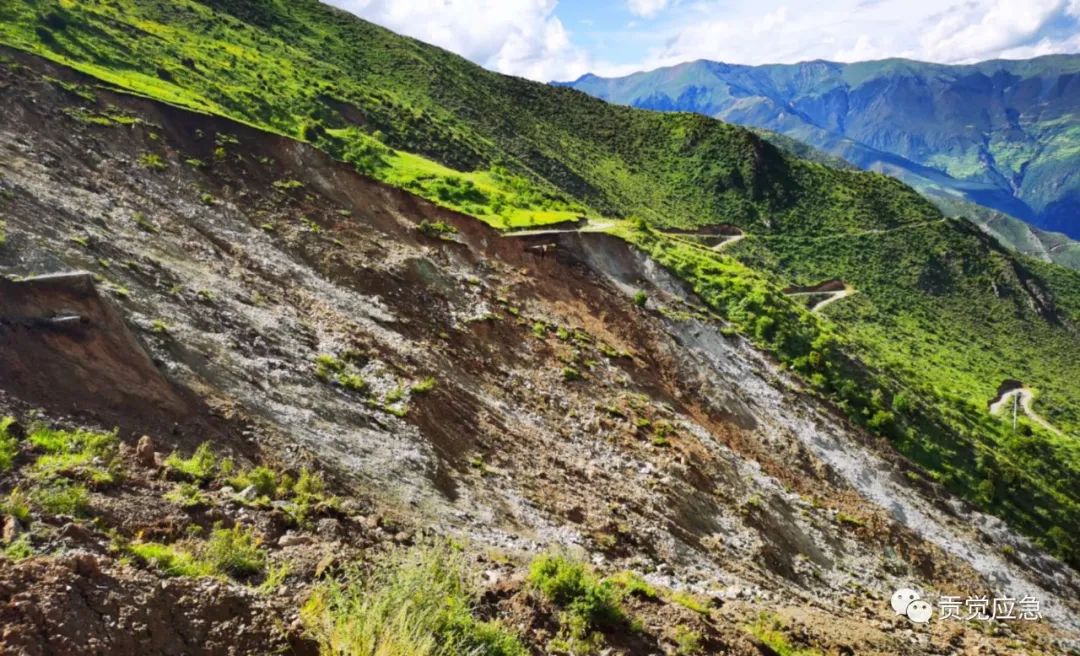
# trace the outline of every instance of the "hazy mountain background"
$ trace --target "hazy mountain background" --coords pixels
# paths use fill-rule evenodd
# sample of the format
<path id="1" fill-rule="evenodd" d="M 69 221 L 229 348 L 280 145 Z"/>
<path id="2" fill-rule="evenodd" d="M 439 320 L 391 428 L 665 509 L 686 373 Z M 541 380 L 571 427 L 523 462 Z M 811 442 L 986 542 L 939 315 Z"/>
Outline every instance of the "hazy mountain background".
<path id="1" fill-rule="evenodd" d="M 696 61 L 619 78 L 586 75 L 566 85 L 615 103 L 663 111 L 692 111 L 739 124 L 768 129 L 811 145 L 863 168 L 892 174 L 939 201 L 949 211 L 973 214 L 955 200 L 968 201 L 1023 220 L 1038 230 L 1028 231 L 998 214 L 980 213 L 979 222 L 998 226 L 1000 236 L 1016 239 L 1021 251 L 1058 253 L 1071 251 L 1065 240 L 1039 231 L 1061 232 L 1075 239 L 1080 232 L 1080 55 L 1055 55 L 1020 61 L 990 61 L 972 65 L 952 66 L 897 59 L 849 64 L 815 61 L 789 65 L 741 66 L 708 61 Z"/>

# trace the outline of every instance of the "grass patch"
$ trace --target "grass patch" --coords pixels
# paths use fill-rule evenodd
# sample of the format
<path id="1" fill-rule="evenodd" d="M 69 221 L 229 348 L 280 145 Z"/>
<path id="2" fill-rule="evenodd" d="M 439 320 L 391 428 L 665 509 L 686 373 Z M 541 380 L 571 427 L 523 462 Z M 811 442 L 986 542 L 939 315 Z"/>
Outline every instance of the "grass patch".
<path id="1" fill-rule="evenodd" d="M 164 462 L 167 471 L 175 475 L 200 484 L 205 484 L 219 475 L 224 476 L 231 474 L 233 467 L 232 461 L 228 459 L 219 459 L 212 449 L 210 442 L 202 442 L 189 458 L 184 458 L 176 451 L 169 455 Z"/>
<path id="2" fill-rule="evenodd" d="M 197 485 L 185 482 L 177 485 L 163 496 L 165 499 L 179 506 L 184 509 L 193 509 L 207 507 L 211 504 L 211 498 Z"/>
<path id="3" fill-rule="evenodd" d="M 19 488 L 17 487 L 10 491 L 6 498 L 0 501 L 0 514 L 11 516 L 24 524 L 28 523 L 30 519 L 30 507 L 31 501 L 30 497 Z"/>
<path id="4" fill-rule="evenodd" d="M 55 479 L 31 488 L 29 495 L 32 503 L 44 512 L 57 515 L 65 515 L 77 517 L 82 517 L 89 514 L 90 506 L 89 492 L 85 486 L 65 479 Z"/>
<path id="5" fill-rule="evenodd" d="M 33 556 L 34 552 L 29 535 L 24 533 L 8 544 L 3 549 L 0 553 L 4 558 L 17 562 Z"/>
<path id="6" fill-rule="evenodd" d="M 462 556 L 447 546 L 418 546 L 386 555 L 368 569 L 354 568 L 347 570 L 342 579 L 317 586 L 302 610 L 302 618 L 312 636 L 319 642 L 322 654 L 368 654 L 384 656 L 455 656 L 471 654 L 489 656 L 527 656 L 528 652 L 519 639 L 497 622 L 477 620 L 473 612 L 477 594 L 468 581 L 468 572 Z"/>
<path id="7" fill-rule="evenodd" d="M 325 382 L 331 383 L 351 392 L 364 393 L 367 389 L 368 385 L 359 372 L 360 362 L 358 357 L 352 354 L 346 354 L 341 357 L 329 354 L 319 354 L 315 360 L 315 366 L 316 376 Z"/>
<path id="8" fill-rule="evenodd" d="M 824 656 L 824 652 L 810 648 L 798 648 L 792 645 L 787 635 L 783 632 L 784 626 L 782 621 L 774 615 L 769 613 L 762 613 L 746 630 L 780 656 Z"/>
<path id="9" fill-rule="evenodd" d="M 15 458 L 18 453 L 18 442 L 12 433 L 11 428 L 17 421 L 12 417 L 4 417 L 0 419 L 0 472 L 10 471 L 13 467 Z"/>
<path id="10" fill-rule="evenodd" d="M 58 477 L 71 477 L 96 485 L 105 485 L 117 482 L 122 476 L 122 465 L 118 454 L 119 442 L 116 432 L 103 433 L 80 429 L 71 431 L 53 429 L 41 424 L 32 427 L 27 439 L 36 451 L 45 452 L 34 461 L 30 474 L 34 478 L 47 480 Z"/>
<path id="11" fill-rule="evenodd" d="M 168 167 L 160 155 L 153 153 L 144 153 L 138 156 L 138 160 L 139 165 L 148 170 L 158 172 L 163 171 Z"/>
<path id="12" fill-rule="evenodd" d="M 240 579 L 245 579 L 264 573 L 266 569 L 267 559 L 266 553 L 253 529 L 236 526 L 232 528 L 214 527 L 208 540 L 202 541 L 192 539 L 170 544 L 154 542 L 135 542 L 128 545 L 127 550 L 141 562 L 158 569 L 168 576 L 227 576 Z"/>
<path id="13" fill-rule="evenodd" d="M 538 557 L 530 565 L 528 581 L 547 600 L 561 609 L 560 618 L 560 633 L 550 647 L 577 653 L 592 653 L 603 641 L 601 630 L 613 628 L 625 623 L 626 617 L 621 604 L 619 585 L 609 580 L 601 581 L 582 564 L 559 554 L 547 554 Z"/>

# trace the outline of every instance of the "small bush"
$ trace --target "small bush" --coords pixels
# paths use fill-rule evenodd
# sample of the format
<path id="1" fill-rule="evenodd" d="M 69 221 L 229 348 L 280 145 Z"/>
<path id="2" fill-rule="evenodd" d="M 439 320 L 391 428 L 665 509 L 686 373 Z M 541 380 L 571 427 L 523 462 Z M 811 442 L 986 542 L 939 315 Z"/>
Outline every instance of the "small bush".
<path id="1" fill-rule="evenodd" d="M 19 521 L 24 524 L 28 523 L 30 518 L 30 497 L 20 490 L 17 486 L 8 494 L 7 498 L 0 502 L 0 514 L 12 516 Z"/>
<path id="2" fill-rule="evenodd" d="M 693 656 L 702 652 L 702 635 L 698 632 L 681 625 L 676 627 L 675 632 L 675 640 L 677 647 L 677 654 L 680 656 Z"/>
<path id="3" fill-rule="evenodd" d="M 274 498 L 277 494 L 279 483 L 278 474 L 273 470 L 264 466 L 258 466 L 240 473 L 228 481 L 235 489 L 242 490 L 249 487 L 253 487 L 258 497 Z"/>
<path id="4" fill-rule="evenodd" d="M 154 567 L 168 576 L 183 576 L 188 577 L 209 576 L 215 573 L 207 562 L 201 560 L 193 554 L 178 545 L 169 545 L 152 542 L 141 542 L 128 545 L 128 551 L 141 562 Z"/>
<path id="5" fill-rule="evenodd" d="M 85 516 L 88 512 L 90 507 L 88 490 L 83 486 L 64 479 L 59 479 L 37 487 L 32 488 L 30 495 L 33 503 L 45 512 L 58 515 Z"/>
<path id="6" fill-rule="evenodd" d="M 565 366 L 562 371 L 562 376 L 565 381 L 575 381 L 580 380 L 582 376 L 579 370 L 575 368 L 570 366 Z"/>
<path id="7" fill-rule="evenodd" d="M 165 461 L 165 466 L 167 470 L 197 483 L 206 483 L 215 477 L 219 471 L 219 462 L 217 457 L 213 452 L 209 442 L 202 442 L 190 458 L 184 459 L 177 452 L 173 452 Z"/>
<path id="8" fill-rule="evenodd" d="M 196 485 L 191 483 L 181 483 L 165 494 L 164 497 L 166 500 L 176 504 L 185 509 L 191 509 L 209 506 L 211 503 L 211 498 Z"/>
<path id="9" fill-rule="evenodd" d="M 0 419 L 0 472 L 8 471 L 12 469 L 15 457 L 18 452 L 18 443 L 15 437 L 11 432 L 11 427 L 15 422 L 14 417 L 4 417 Z"/>
<path id="10" fill-rule="evenodd" d="M 620 602 L 616 584 L 610 581 L 599 581 L 580 563 L 574 562 L 563 556 L 550 554 L 538 557 L 531 564 L 528 580 L 550 602 L 565 609 L 574 624 L 586 630 L 613 626 L 623 621 L 625 617 Z"/>
<path id="11" fill-rule="evenodd" d="M 445 546 L 422 546 L 384 556 L 369 572 L 356 568 L 348 570 L 342 580 L 317 586 L 302 611 L 303 621 L 326 654 L 357 654 L 387 656 L 527 656 L 528 652 L 520 640 L 495 621 L 479 621 L 472 613 L 477 594 L 467 582 L 465 565 L 460 555 Z"/>
<path id="12" fill-rule="evenodd" d="M 138 158 L 138 163 L 146 169 L 159 172 L 165 170 L 166 164 L 164 160 L 158 155 L 154 153 L 143 153 Z"/>
<path id="13" fill-rule="evenodd" d="M 642 290 L 635 291 L 633 298 L 633 303 L 638 307 L 645 307 L 648 300 L 648 296 L 646 292 Z"/>
<path id="14" fill-rule="evenodd" d="M 73 431 L 55 430 L 43 425 L 37 425 L 31 428 L 28 440 L 35 449 L 44 452 L 33 464 L 32 476 L 46 479 L 62 476 L 75 477 L 96 485 L 103 485 L 115 482 L 121 477 L 121 465 L 118 454 L 119 443 L 116 432 L 101 433 L 80 429 Z"/>
<path id="15" fill-rule="evenodd" d="M 415 384 L 411 388 L 411 393 L 415 395 L 428 393 L 434 389 L 436 385 L 436 379 L 433 377 L 428 377 Z"/>
<path id="16" fill-rule="evenodd" d="M 444 238 L 450 235 L 459 232 L 457 228 L 441 220 L 430 222 L 424 218 L 418 226 L 418 230 L 423 234 L 429 237 L 438 238 Z"/>
<path id="17" fill-rule="evenodd" d="M 9 544 L 4 547 L 0 554 L 5 558 L 15 561 L 19 561 L 28 558 L 34 554 L 29 535 L 24 533 Z"/>
<path id="18" fill-rule="evenodd" d="M 246 577 L 262 573 L 266 566 L 266 554 L 253 529 L 246 530 L 238 526 L 230 529 L 215 527 L 205 547 L 204 556 L 214 571 L 236 577 Z"/>
<path id="19" fill-rule="evenodd" d="M 621 588 L 625 594 L 642 599 L 651 600 L 656 600 L 660 597 L 655 587 L 646 582 L 641 576 L 633 572 L 625 571 L 607 579 Z"/>

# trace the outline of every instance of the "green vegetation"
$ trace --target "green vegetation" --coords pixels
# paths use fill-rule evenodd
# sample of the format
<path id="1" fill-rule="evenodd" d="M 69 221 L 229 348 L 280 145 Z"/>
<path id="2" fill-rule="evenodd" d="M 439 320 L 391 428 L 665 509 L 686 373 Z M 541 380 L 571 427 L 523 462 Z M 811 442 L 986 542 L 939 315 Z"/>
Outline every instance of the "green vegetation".
<path id="1" fill-rule="evenodd" d="M 8 471 L 12 469 L 15 457 L 18 452 L 18 442 L 13 434 L 12 436 L 10 429 L 16 420 L 12 417 L 4 417 L 0 419 L 0 473 Z"/>
<path id="2" fill-rule="evenodd" d="M 410 391 L 412 395 L 424 394 L 428 393 L 434 389 L 436 385 L 436 379 L 433 377 L 428 377 L 411 386 Z"/>
<path id="3" fill-rule="evenodd" d="M 315 359 L 316 376 L 324 381 L 334 383 L 347 390 L 355 392 L 364 392 L 367 388 L 367 384 L 358 371 L 362 363 L 358 355 L 347 353 L 340 358 L 329 354 L 321 354 Z"/>
<path id="4" fill-rule="evenodd" d="M 426 236 L 434 238 L 445 238 L 458 232 L 457 228 L 441 220 L 430 222 L 426 219 L 423 219 L 418 226 L 418 230 Z"/>
<path id="5" fill-rule="evenodd" d="M 1074 527 L 1080 524 L 1080 444 L 1074 437 L 1080 430 L 1080 344 L 1073 327 L 1080 322 L 1080 274 L 1007 254 L 969 224 L 944 220 L 936 207 L 896 180 L 877 174 L 835 169 L 782 152 L 748 131 L 697 115 L 653 113 L 608 105 L 579 93 L 491 73 L 443 51 L 399 36 L 311 0 L 251 2 L 239 0 L 163 0 L 63 3 L 32 0 L 0 6 L 0 42 L 40 54 L 125 89 L 307 141 L 360 171 L 503 229 L 585 218 L 624 218 L 609 231 L 639 247 L 693 287 L 715 314 L 802 377 L 813 392 L 827 398 L 856 423 L 885 438 L 947 488 L 1010 522 L 1074 565 L 1080 565 Z M 1065 437 L 1022 418 L 1021 432 L 987 413 L 987 403 L 1007 377 L 1038 390 L 1038 409 Z M 840 278 L 859 292 L 815 314 L 781 292 L 788 285 L 809 285 Z M 657 229 L 722 224 L 737 226 L 747 237 L 720 253 Z M 319 377 L 349 390 L 364 389 L 358 371 L 327 361 Z M 215 161 L 229 156 L 235 138 L 217 134 Z M 1019 161 L 1007 143 L 992 145 L 1009 162 Z"/>
<path id="6" fill-rule="evenodd" d="M 775 616 L 764 612 L 754 623 L 746 629 L 750 633 L 780 656 L 824 656 L 824 652 L 816 649 L 805 649 L 792 646 L 789 639 L 783 632 L 784 626 L 781 620 Z"/>
<path id="7" fill-rule="evenodd" d="M 151 153 L 144 153 L 138 156 L 138 163 L 144 168 L 154 171 L 162 171 L 166 169 L 166 164 L 159 154 Z"/>
<path id="8" fill-rule="evenodd" d="M 547 554 L 538 557 L 531 563 L 528 578 L 529 583 L 537 589 L 545 599 L 562 610 L 560 620 L 561 630 L 554 647 L 578 653 L 591 653 L 603 640 L 598 631 L 613 628 L 626 622 L 626 616 L 621 604 L 620 585 L 610 580 L 599 580 L 580 563 L 558 554 Z"/>
<path id="9" fill-rule="evenodd" d="M 377 654 L 381 656 L 456 656 L 460 654 L 482 654 L 486 656 L 525 656 L 529 653 L 519 640 L 497 622 L 477 620 L 473 612 L 477 594 L 468 581 L 468 573 L 462 555 L 442 545 L 418 547 L 385 555 L 370 568 L 349 568 L 340 579 L 317 586 L 301 612 L 304 622 L 326 656 L 341 654 Z"/>
<path id="10" fill-rule="evenodd" d="M 190 509 L 206 507 L 210 505 L 210 498 L 198 485 L 184 482 L 177 485 L 163 496 L 166 500 L 176 504 L 184 509 Z"/>
<path id="11" fill-rule="evenodd" d="M 639 290 L 634 293 L 633 299 L 633 303 L 638 307 L 645 307 L 648 300 L 648 294 L 643 290 Z"/>
<path id="12" fill-rule="evenodd" d="M 75 478 L 94 485 L 106 485 L 116 482 L 123 475 L 118 452 L 119 442 L 115 431 L 111 433 L 100 433 L 82 429 L 70 431 L 52 429 L 42 424 L 32 426 L 27 439 L 35 451 L 43 452 L 35 461 L 31 468 L 30 475 L 35 478 L 48 481 L 61 477 Z"/>
<path id="13" fill-rule="evenodd" d="M 232 528 L 215 527 L 206 541 L 191 539 L 172 544 L 152 542 L 135 542 L 127 545 L 127 550 L 140 561 L 156 568 L 170 576 L 228 576 L 240 579 L 249 578 L 266 572 L 267 556 L 253 530 L 236 526 Z"/>
<path id="14" fill-rule="evenodd" d="M 43 511 L 51 514 L 72 516 L 79 517 L 87 515 L 90 509 L 89 493 L 86 487 L 62 478 L 49 481 L 31 488 L 30 497 L 33 503 Z"/>
<path id="15" fill-rule="evenodd" d="M 20 488 L 16 487 L 9 492 L 8 497 L 0 502 L 0 515 L 6 515 L 11 516 L 24 524 L 28 523 L 30 518 L 30 509 L 31 499 Z"/>
<path id="16" fill-rule="evenodd" d="M 675 640 L 677 647 L 676 653 L 680 656 L 691 656 L 702 653 L 702 638 L 701 634 L 685 626 L 680 625 L 675 628 Z"/>
<path id="17" fill-rule="evenodd" d="M 177 452 L 173 452 L 165 461 L 165 466 L 168 471 L 178 476 L 200 484 L 204 484 L 219 475 L 228 475 L 234 467 L 231 460 L 221 460 L 215 455 L 209 442 L 202 442 L 190 457 L 185 459 Z"/>
<path id="18" fill-rule="evenodd" d="M 622 588 L 624 594 L 630 596 L 648 600 L 655 600 L 659 599 L 659 594 L 656 588 L 648 583 L 639 575 L 634 572 L 629 571 L 625 571 L 608 578 L 610 582 Z"/>
<path id="19" fill-rule="evenodd" d="M 34 551 L 30 541 L 30 535 L 24 533 L 8 544 L 0 552 L 0 556 L 13 561 L 19 561 L 28 558 L 34 554 Z"/>

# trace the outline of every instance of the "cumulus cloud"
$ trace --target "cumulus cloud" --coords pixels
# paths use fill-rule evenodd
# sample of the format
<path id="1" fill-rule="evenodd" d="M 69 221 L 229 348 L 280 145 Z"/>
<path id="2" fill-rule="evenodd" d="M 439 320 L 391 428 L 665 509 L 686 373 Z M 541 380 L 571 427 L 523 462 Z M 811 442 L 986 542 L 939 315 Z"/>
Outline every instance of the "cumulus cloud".
<path id="1" fill-rule="evenodd" d="M 558 0 L 502 0 L 498 2 L 478 0 L 328 0 L 332 4 L 395 31 L 447 49 L 493 70 L 539 80 L 570 79 L 588 70 L 591 62 L 586 52 L 574 44 L 559 18 L 553 14 Z"/>
<path id="2" fill-rule="evenodd" d="M 650 18 L 658 14 L 666 8 L 669 4 L 668 0 L 627 0 L 627 8 L 632 14 L 646 18 Z"/>
<path id="3" fill-rule="evenodd" d="M 815 59 L 846 61 L 901 57 L 946 63 L 967 63 L 996 57 L 1021 58 L 1056 52 L 1080 52 L 1080 0 L 967 0 L 942 3 L 938 0 L 825 0 L 815 3 L 812 10 L 796 3 L 773 0 L 737 4 L 700 1 L 684 7 L 679 19 L 667 23 L 668 33 L 657 40 L 644 59 L 648 68 L 702 58 L 744 64 L 785 63 Z"/>
<path id="4" fill-rule="evenodd" d="M 586 34 L 571 34 L 560 18 L 557 0 L 329 0 L 335 5 L 391 29 L 455 52 L 493 70 L 543 81 L 574 79 L 586 72 L 620 75 L 696 59 L 708 59 L 741 64 L 786 63 L 816 59 L 848 61 L 901 57 L 946 63 L 965 63 L 992 58 L 1022 58 L 1057 52 L 1080 52 L 1080 0 L 817 0 L 812 6 L 792 0 L 623 0 L 626 9 L 647 20 L 618 27 L 617 5 L 598 6 L 574 24 Z"/>

